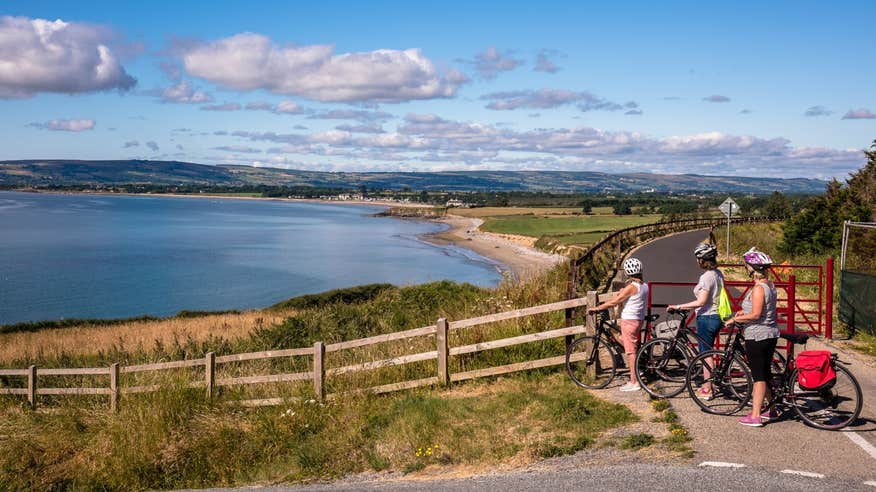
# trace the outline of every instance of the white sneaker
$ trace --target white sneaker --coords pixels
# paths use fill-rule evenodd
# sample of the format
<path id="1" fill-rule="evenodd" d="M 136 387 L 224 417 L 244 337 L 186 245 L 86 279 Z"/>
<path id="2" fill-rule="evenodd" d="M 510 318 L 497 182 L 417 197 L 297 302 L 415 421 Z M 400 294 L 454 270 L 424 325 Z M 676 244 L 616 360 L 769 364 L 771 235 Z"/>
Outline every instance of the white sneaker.
<path id="1" fill-rule="evenodd" d="M 620 391 L 625 392 L 639 391 L 641 386 L 637 383 L 635 383 L 628 382 L 619 388 Z"/>

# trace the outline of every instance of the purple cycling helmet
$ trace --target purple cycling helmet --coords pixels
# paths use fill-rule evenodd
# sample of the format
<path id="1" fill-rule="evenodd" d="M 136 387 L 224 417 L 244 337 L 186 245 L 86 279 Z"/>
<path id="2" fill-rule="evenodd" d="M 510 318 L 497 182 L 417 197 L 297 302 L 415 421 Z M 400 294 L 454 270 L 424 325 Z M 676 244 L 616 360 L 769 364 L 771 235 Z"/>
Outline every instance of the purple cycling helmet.
<path id="1" fill-rule="evenodd" d="M 756 249 L 756 247 L 753 247 L 743 255 L 744 262 L 757 270 L 763 270 L 771 266 L 773 262 L 772 258 L 767 254 Z"/>

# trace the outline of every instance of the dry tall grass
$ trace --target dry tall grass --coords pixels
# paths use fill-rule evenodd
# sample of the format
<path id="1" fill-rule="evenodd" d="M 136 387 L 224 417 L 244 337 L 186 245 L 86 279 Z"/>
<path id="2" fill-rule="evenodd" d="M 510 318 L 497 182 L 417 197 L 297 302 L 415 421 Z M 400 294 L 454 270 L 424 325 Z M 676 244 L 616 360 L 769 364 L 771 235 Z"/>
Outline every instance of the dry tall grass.
<path id="1" fill-rule="evenodd" d="M 174 318 L 156 321 L 141 321 L 105 326 L 90 324 L 58 329 L 0 334 L 0 364 L 18 360 L 78 355 L 88 355 L 111 350 L 130 352 L 153 347 L 157 344 L 170 345 L 177 341 L 190 339 L 200 341 L 213 337 L 234 340 L 246 337 L 257 328 L 278 323 L 295 312 L 290 310 L 282 311 L 248 311 L 237 314 L 222 314 L 191 318 Z"/>

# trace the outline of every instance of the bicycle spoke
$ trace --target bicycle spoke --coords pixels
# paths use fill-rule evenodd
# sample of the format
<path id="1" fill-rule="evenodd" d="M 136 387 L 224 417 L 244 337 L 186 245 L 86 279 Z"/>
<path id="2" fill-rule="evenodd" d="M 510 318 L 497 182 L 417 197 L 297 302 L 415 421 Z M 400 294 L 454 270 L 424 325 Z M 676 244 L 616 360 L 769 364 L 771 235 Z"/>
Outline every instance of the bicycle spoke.
<path id="1" fill-rule="evenodd" d="M 586 336 L 576 340 L 569 346 L 566 356 L 566 364 L 567 372 L 575 383 L 582 387 L 592 389 L 599 389 L 608 385 L 613 379 L 616 373 L 616 354 L 609 344 L 603 340 L 598 340 L 594 337 Z"/>
<path id="2" fill-rule="evenodd" d="M 792 392 L 789 398 L 796 411 L 804 422 L 816 428 L 836 430 L 855 422 L 860 414 L 862 403 L 862 397 L 859 384 L 845 367 L 838 364 L 835 368 L 836 372 L 836 380 L 833 386 L 820 390 L 807 390 L 800 387 L 797 381 L 797 373 L 792 374 L 793 382 Z"/>
<path id="3" fill-rule="evenodd" d="M 740 410 L 747 402 L 750 396 L 752 382 L 750 371 L 738 357 L 728 360 L 724 351 L 708 351 L 697 356 L 691 363 L 688 373 L 689 392 L 692 399 L 706 412 L 724 415 L 730 415 Z"/>
<path id="4" fill-rule="evenodd" d="M 636 359 L 636 367 L 637 377 L 643 389 L 654 397 L 665 398 L 674 396 L 683 391 L 686 386 L 686 377 L 689 361 L 686 353 L 681 347 L 679 343 L 671 339 L 654 339 L 645 344 L 640 350 Z"/>

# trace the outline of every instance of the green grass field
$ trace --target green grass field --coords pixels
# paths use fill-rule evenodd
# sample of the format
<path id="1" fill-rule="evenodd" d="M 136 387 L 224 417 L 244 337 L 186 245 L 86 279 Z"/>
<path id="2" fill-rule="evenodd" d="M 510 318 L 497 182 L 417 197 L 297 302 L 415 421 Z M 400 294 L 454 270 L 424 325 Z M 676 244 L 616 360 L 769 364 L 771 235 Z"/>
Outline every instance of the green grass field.
<path id="1" fill-rule="evenodd" d="M 617 229 L 656 222 L 660 219 L 660 215 L 649 215 L 645 216 L 588 216 L 566 217 L 514 216 L 510 217 L 490 218 L 481 226 L 482 231 L 538 237 L 546 235 L 555 236 L 567 236 L 567 238 L 559 237 L 563 242 L 568 242 L 573 238 L 587 239 L 582 242 L 593 242 L 593 233 L 601 233 L 594 237 L 600 237 L 603 233 Z"/>

